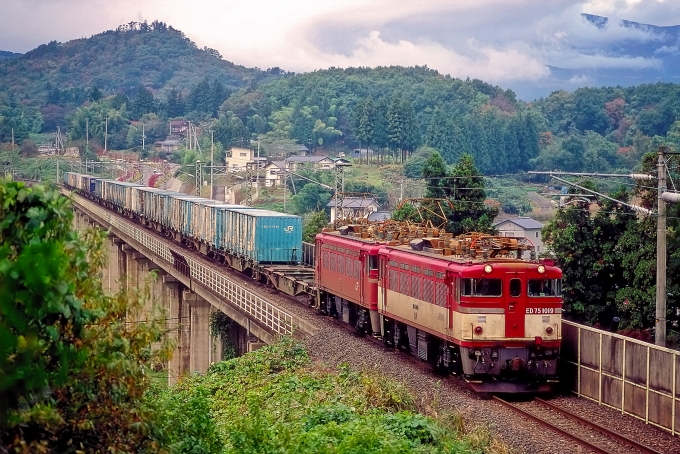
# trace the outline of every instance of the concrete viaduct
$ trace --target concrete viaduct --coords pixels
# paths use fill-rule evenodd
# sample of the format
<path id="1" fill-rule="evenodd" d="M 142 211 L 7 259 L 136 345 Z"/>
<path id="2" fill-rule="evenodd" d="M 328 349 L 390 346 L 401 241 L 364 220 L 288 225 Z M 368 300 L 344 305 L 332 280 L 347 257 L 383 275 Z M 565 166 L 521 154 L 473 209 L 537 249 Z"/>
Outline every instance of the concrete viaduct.
<path id="1" fill-rule="evenodd" d="M 233 345 L 237 356 L 274 342 L 281 336 L 291 335 L 298 336 L 312 335 L 317 331 L 311 325 L 249 291 L 211 262 L 164 237 L 135 224 L 126 218 L 103 208 L 92 201 L 73 192 L 62 190 L 64 194 L 71 196 L 76 214 L 74 221 L 78 230 L 98 225 L 109 232 L 106 244 L 109 256 L 109 263 L 103 274 L 104 291 L 114 292 L 122 288 L 138 288 L 154 269 L 158 277 L 151 285 L 151 300 L 165 309 L 169 334 L 175 339 L 177 347 L 167 366 L 169 385 L 174 385 L 181 376 L 197 372 L 205 373 L 212 362 L 223 360 L 221 339 L 212 336 L 209 328 L 211 313 L 220 311 L 235 322 L 229 332 L 229 343 Z M 151 311 L 151 302 L 138 318 L 144 319 Z"/>

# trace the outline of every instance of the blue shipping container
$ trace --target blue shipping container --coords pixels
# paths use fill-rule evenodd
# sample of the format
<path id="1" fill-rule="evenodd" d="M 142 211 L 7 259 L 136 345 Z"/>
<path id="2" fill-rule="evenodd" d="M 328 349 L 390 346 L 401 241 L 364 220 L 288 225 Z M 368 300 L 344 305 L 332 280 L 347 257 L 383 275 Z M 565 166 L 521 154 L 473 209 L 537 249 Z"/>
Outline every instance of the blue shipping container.
<path id="1" fill-rule="evenodd" d="M 232 232 L 228 241 L 233 252 L 256 263 L 295 263 L 301 261 L 302 241 L 302 223 L 300 217 L 267 210 L 255 209 L 237 209 L 228 211 L 231 220 L 226 227 Z"/>

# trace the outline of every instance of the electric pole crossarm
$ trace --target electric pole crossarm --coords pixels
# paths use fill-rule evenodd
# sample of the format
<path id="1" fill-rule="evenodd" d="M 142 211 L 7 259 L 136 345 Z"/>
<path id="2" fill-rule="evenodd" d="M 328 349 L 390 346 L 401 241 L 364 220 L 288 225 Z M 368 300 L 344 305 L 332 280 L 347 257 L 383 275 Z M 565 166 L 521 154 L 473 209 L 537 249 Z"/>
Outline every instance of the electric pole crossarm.
<path id="1" fill-rule="evenodd" d="M 661 199 L 666 202 L 669 203 L 680 203 L 680 193 L 663 192 L 661 195 Z"/>
<path id="2" fill-rule="evenodd" d="M 619 200 L 614 199 L 603 194 L 597 192 L 576 184 L 560 178 L 550 174 L 553 178 L 559 181 L 582 190 L 611 201 L 628 207 L 639 213 L 646 215 L 652 214 L 652 211 L 642 207 L 636 205 L 632 205 Z"/>
<path id="3" fill-rule="evenodd" d="M 630 178 L 638 180 L 654 180 L 657 178 L 655 176 L 647 174 L 617 174 L 595 173 L 585 173 L 563 172 L 553 172 L 533 171 L 529 171 L 528 174 L 537 175 L 548 175 L 552 176 L 556 175 L 569 176 L 580 176 L 603 177 L 623 177 Z"/>

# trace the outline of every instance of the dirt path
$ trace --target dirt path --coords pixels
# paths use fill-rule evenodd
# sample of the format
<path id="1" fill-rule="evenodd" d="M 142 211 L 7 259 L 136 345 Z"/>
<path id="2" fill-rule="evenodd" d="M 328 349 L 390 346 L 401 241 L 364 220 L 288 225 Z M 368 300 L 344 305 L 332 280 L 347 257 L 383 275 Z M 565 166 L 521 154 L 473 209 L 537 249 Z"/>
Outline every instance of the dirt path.
<path id="1" fill-rule="evenodd" d="M 529 198 L 536 211 L 548 211 L 553 210 L 554 206 L 550 200 L 546 198 L 535 192 L 528 192 L 527 195 Z"/>

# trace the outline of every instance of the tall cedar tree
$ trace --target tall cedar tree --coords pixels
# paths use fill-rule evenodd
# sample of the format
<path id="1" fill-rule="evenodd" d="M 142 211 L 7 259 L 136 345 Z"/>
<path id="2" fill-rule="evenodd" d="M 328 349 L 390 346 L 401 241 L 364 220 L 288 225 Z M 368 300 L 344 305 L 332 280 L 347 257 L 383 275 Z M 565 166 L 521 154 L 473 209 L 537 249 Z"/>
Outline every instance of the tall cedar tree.
<path id="1" fill-rule="evenodd" d="M 469 232 L 493 232 L 491 223 L 498 213 L 498 207 L 488 206 L 484 203 L 486 197 L 483 177 L 474 164 L 474 159 L 468 153 L 462 156 L 456 165 L 449 171 L 440 154 L 434 151 L 423 168 L 422 175 L 427 181 L 426 197 L 445 199 L 451 202 L 452 210 L 448 202 L 440 203 L 446 217 L 445 227 L 447 231 L 456 235 Z M 433 207 L 429 210 L 420 210 L 425 213 L 426 219 L 420 219 L 416 211 L 405 205 L 394 212 L 393 216 L 396 220 L 429 221 L 436 227 L 442 224 L 441 218 L 432 214 L 439 211 Z"/>

